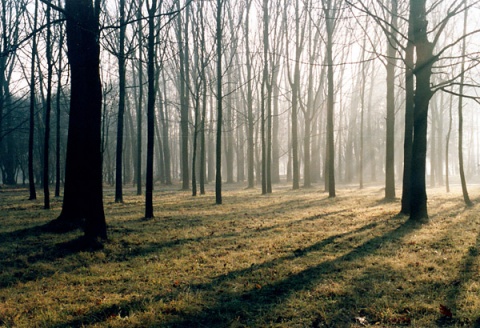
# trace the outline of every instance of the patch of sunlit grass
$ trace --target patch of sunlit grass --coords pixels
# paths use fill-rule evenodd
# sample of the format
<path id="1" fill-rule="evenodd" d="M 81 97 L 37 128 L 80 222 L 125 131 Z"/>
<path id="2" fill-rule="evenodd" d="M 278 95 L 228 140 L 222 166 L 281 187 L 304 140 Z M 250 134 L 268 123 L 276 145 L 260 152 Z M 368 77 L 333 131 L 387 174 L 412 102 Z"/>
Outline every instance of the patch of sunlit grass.
<path id="1" fill-rule="evenodd" d="M 37 227 L 57 217 L 62 199 L 54 200 L 54 211 L 43 211 L 41 200 L 27 202 L 25 190 L 2 191 L 0 203 L 0 327 L 66 327 L 75 326 L 116 327 L 350 327 L 371 326 L 394 327 L 402 325 L 425 327 L 447 324 L 455 326 L 473 326 L 480 323 L 479 278 L 480 222 L 477 216 L 477 205 L 466 209 L 459 193 L 445 194 L 439 189 L 429 191 L 430 222 L 415 225 L 399 214 L 399 201 L 385 202 L 380 188 L 340 189 L 335 200 L 315 188 L 295 191 L 281 185 L 272 195 L 260 196 L 257 190 L 227 188 L 224 193 L 224 205 L 215 205 L 214 193 L 196 197 L 172 187 L 155 191 L 155 219 L 143 220 L 144 198 L 127 189 L 123 204 L 114 203 L 111 190 L 106 190 L 105 210 L 109 227 L 109 240 L 103 249 L 95 252 L 80 251 L 70 248 L 70 242 L 82 234 L 78 231 L 60 235 L 46 233 Z"/>

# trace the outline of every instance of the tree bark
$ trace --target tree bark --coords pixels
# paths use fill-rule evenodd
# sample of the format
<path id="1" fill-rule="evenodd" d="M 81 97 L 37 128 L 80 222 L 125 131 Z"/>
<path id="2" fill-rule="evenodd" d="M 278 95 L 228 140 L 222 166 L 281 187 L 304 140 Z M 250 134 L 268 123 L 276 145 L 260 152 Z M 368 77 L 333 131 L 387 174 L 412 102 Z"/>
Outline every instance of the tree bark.
<path id="1" fill-rule="evenodd" d="M 413 72 L 414 66 L 414 55 L 415 47 L 414 40 L 413 25 L 409 23 L 408 32 L 408 39 L 405 54 L 405 105 L 404 150 L 404 159 L 403 178 L 402 191 L 401 208 L 400 213 L 407 215 L 410 214 L 411 188 L 412 155 L 413 133 L 414 109 L 414 76 Z M 410 6 L 409 21 L 413 21 L 413 8 Z"/>
<path id="2" fill-rule="evenodd" d="M 334 23 L 335 17 L 332 16 L 332 0 L 323 0 L 324 4 L 324 12 L 326 21 L 327 39 L 326 49 L 327 63 L 327 124 L 327 163 L 328 187 L 329 197 L 331 198 L 336 196 L 335 189 L 335 178 L 334 155 L 334 89 L 333 56 L 333 41 Z"/>
<path id="3" fill-rule="evenodd" d="M 462 45 L 462 54 L 460 82 L 459 90 L 458 115 L 458 126 L 459 131 L 458 146 L 459 168 L 461 181 L 462 191 L 463 196 L 466 206 L 473 206 L 473 204 L 469 197 L 466 182 L 464 169 L 463 148 L 463 96 L 464 84 L 465 76 L 464 78 L 465 66 L 466 44 L 466 40 L 467 39 L 463 38 Z M 467 15 L 468 17 L 467 1 L 464 2 L 465 7 L 464 16 L 463 35 L 467 34 Z"/>
<path id="4" fill-rule="evenodd" d="M 416 63 L 414 72 L 416 79 L 416 88 L 414 98 L 414 111 L 413 133 L 411 179 L 410 220 L 421 220 L 428 219 L 426 185 L 425 177 L 426 169 L 427 133 L 429 102 L 432 96 L 432 91 L 430 87 L 430 81 L 433 63 L 434 63 L 433 50 L 433 44 L 428 40 L 426 12 L 425 6 L 426 0 L 411 0 L 410 5 L 413 12 L 412 21 L 410 22 L 413 26 L 414 39 L 416 50 Z"/>
<path id="5" fill-rule="evenodd" d="M 51 8 L 48 4 L 46 12 L 47 27 L 46 46 L 47 72 L 47 90 L 45 114 L 44 148 L 43 149 L 43 180 L 44 202 L 44 209 L 50 209 L 49 174 L 50 132 L 51 130 L 51 120 L 52 98 L 52 86 L 53 66 L 52 57 L 51 40 L 52 36 L 50 23 L 51 21 Z"/>
<path id="6" fill-rule="evenodd" d="M 115 201 L 117 203 L 123 203 L 123 164 L 123 151 L 124 129 L 125 98 L 126 82 L 126 71 L 125 48 L 126 27 L 125 22 L 125 0 L 119 0 L 120 27 L 119 32 L 119 47 L 117 55 L 119 74 L 119 96 L 117 126 L 116 151 L 116 158 Z"/>
<path id="7" fill-rule="evenodd" d="M 222 93 L 222 9 L 222 0 L 217 0 L 216 27 L 216 40 L 217 70 L 217 92 L 216 96 L 217 104 L 217 129 L 216 138 L 217 136 L 216 145 L 216 186 L 215 190 L 216 198 L 216 204 L 222 204 L 222 178 L 221 167 L 222 135 L 222 116 L 223 112 L 222 105 L 223 98 Z"/>
<path id="8" fill-rule="evenodd" d="M 391 0 L 391 19 L 389 35 L 387 36 L 388 42 L 387 49 L 387 95 L 386 136 L 386 159 L 385 192 L 385 199 L 390 200 L 395 199 L 395 161 L 394 154 L 395 144 L 394 142 L 395 132 L 395 64 L 396 66 L 394 43 L 395 43 L 397 26 L 397 12 L 398 5 L 397 0 Z"/>
<path id="9" fill-rule="evenodd" d="M 67 144 L 67 149 L 64 198 L 62 211 L 58 219 L 52 224 L 61 229 L 77 227 L 84 221 L 85 236 L 87 240 L 107 239 L 107 233 L 103 204 L 101 140 L 101 124 L 102 94 L 99 70 L 99 45 L 98 41 L 100 1 L 96 0 L 94 5 L 91 0 L 66 0 L 65 7 L 67 14 L 67 34 L 68 56 L 71 73 L 71 90 L 69 128 Z"/>
<path id="10" fill-rule="evenodd" d="M 148 10 L 148 35 L 147 44 L 148 48 L 147 63 L 148 88 L 147 113 L 147 148 L 146 171 L 146 192 L 145 215 L 145 219 L 150 219 L 154 217 L 153 208 L 153 172 L 154 150 L 154 137 L 155 103 L 155 16 L 157 9 L 157 0 L 152 0 L 152 1 Z"/>
<path id="11" fill-rule="evenodd" d="M 28 158 L 29 189 L 30 196 L 29 200 L 36 200 L 36 192 L 34 176 L 34 145 L 35 123 L 35 58 L 37 51 L 37 37 L 33 35 L 32 46 L 31 68 L 30 85 L 30 99 L 29 116 L 30 114 L 29 123 L 29 135 Z M 38 0 L 36 0 L 35 3 L 33 28 L 36 29 L 37 28 L 38 6 Z M 0 93 L 3 93 L 3 90 L 0 90 Z"/>

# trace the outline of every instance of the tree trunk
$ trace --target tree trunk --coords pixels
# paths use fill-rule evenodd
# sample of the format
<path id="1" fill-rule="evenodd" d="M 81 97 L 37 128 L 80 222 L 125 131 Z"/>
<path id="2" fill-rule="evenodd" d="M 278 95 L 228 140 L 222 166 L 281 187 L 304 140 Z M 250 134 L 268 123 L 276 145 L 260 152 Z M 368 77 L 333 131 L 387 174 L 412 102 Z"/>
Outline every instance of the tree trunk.
<path id="1" fill-rule="evenodd" d="M 401 208 L 400 213 L 407 215 L 410 214 L 411 188 L 412 155 L 413 133 L 414 109 L 414 76 L 413 72 L 414 66 L 414 54 L 415 46 L 414 42 L 413 25 L 409 23 L 408 32 L 408 40 L 405 52 L 405 110 L 404 155 L 403 181 L 402 188 Z M 410 7 L 409 21 L 412 21 L 414 13 Z"/>
<path id="2" fill-rule="evenodd" d="M 335 191 L 335 179 L 334 156 L 334 89 L 333 56 L 333 36 L 335 19 L 332 15 L 332 10 L 333 10 L 331 0 L 323 0 L 324 4 L 324 12 L 326 21 L 327 39 L 326 49 L 327 65 L 327 89 L 328 87 L 327 96 L 327 162 L 328 187 L 329 197 L 331 198 L 336 196 Z"/>
<path id="3" fill-rule="evenodd" d="M 150 7 L 148 9 L 148 37 L 147 41 L 148 45 L 147 66 L 148 85 L 147 106 L 147 148 L 146 171 L 146 194 L 145 215 L 145 219 L 150 219 L 154 217 L 153 208 L 153 179 L 154 145 L 155 96 L 155 16 L 157 9 L 157 0 L 152 0 Z"/>
<path id="4" fill-rule="evenodd" d="M 458 146 L 459 168 L 461 181 L 462 191 L 463 196 L 466 206 L 472 206 L 473 204 L 469 197 L 466 182 L 464 169 L 463 150 L 463 94 L 464 84 L 465 76 L 464 78 L 465 66 L 466 42 L 466 38 L 463 38 L 462 45 L 462 56 L 460 82 L 459 90 L 458 115 L 459 136 L 458 141 Z M 467 17 L 468 13 L 467 4 L 467 0 L 464 3 L 465 6 L 464 17 L 463 35 L 467 34 Z"/>
<path id="5" fill-rule="evenodd" d="M 52 36 L 50 23 L 51 21 L 51 7 L 47 6 L 46 14 L 47 26 L 46 48 L 47 70 L 47 92 L 45 114 L 44 148 L 43 151 L 43 180 L 44 202 L 44 209 L 50 209 L 49 174 L 49 164 L 50 142 L 51 120 L 52 96 L 52 86 L 53 66 L 52 57 L 51 40 Z"/>
<path id="6" fill-rule="evenodd" d="M 222 103 L 223 99 L 222 92 L 222 26 L 222 0 L 217 0 L 216 27 L 216 40 L 217 70 L 217 92 L 216 96 L 217 104 L 217 129 L 216 138 L 217 136 L 216 145 L 216 186 L 215 190 L 216 198 L 216 204 L 222 204 L 222 183 L 221 162 L 222 146 L 221 148 L 222 134 Z"/>
<path id="7" fill-rule="evenodd" d="M 101 131 L 102 91 L 99 70 L 99 45 L 98 41 L 100 1 L 96 0 L 94 8 L 91 0 L 66 0 L 65 9 L 67 13 L 67 34 L 68 56 L 71 73 L 71 88 L 69 130 L 67 144 L 67 149 L 64 198 L 62 211 L 58 219 L 52 224 L 57 228 L 75 228 L 84 220 L 85 236 L 87 240 L 107 239 L 107 233 L 103 203 L 102 180 Z"/>
<path id="8" fill-rule="evenodd" d="M 387 55 L 387 95 L 386 136 L 386 158 L 385 193 L 385 199 L 390 200 L 395 199 L 395 163 L 394 154 L 395 144 L 394 140 L 395 134 L 395 67 L 396 64 L 394 43 L 395 44 L 397 25 L 397 11 L 398 5 L 397 0 L 391 0 L 391 15 L 390 32 L 388 36 Z"/>
<path id="9" fill-rule="evenodd" d="M 31 72 L 30 81 L 30 100 L 29 115 L 30 113 L 29 122 L 29 135 L 28 158 L 29 191 L 30 195 L 29 200 L 36 200 L 36 191 L 34 177 L 34 169 L 33 165 L 34 157 L 34 144 L 35 122 L 35 58 L 37 51 L 37 38 L 34 34 L 32 42 Z M 37 28 L 38 6 L 38 0 L 36 0 L 35 3 L 33 28 L 36 29 Z M 0 94 L 4 91 L 0 89 Z M 1 126 L 0 129 L 1 132 Z"/>
<path id="10" fill-rule="evenodd" d="M 62 59 L 63 55 L 62 48 L 63 50 L 64 35 L 63 30 L 64 29 L 60 28 L 60 38 L 58 43 L 59 47 L 58 62 L 57 79 L 58 79 L 57 83 L 56 106 L 56 168 L 55 197 L 60 197 L 61 173 L 61 155 L 60 147 L 61 149 L 61 144 L 60 140 L 61 136 L 60 130 L 61 126 L 61 104 L 62 82 L 61 80 L 62 76 Z"/>
<path id="11" fill-rule="evenodd" d="M 185 40 L 182 36 L 182 22 L 180 13 L 177 18 L 178 28 L 177 36 L 180 49 L 179 51 L 180 73 L 180 126 L 181 132 L 180 139 L 181 149 L 180 153 L 181 161 L 182 187 L 183 190 L 189 190 L 189 170 L 188 147 L 188 139 L 189 133 L 188 129 L 189 119 L 189 83 L 188 44 L 189 5 L 187 6 L 185 10 L 186 11 L 185 28 Z M 180 1 L 178 0 L 177 3 L 177 10 L 180 10 Z"/>
<path id="12" fill-rule="evenodd" d="M 247 78 L 247 125 L 248 129 L 247 138 L 247 156 L 248 188 L 253 188 L 255 183 L 254 170 L 255 163 L 254 162 L 254 129 L 253 106 L 252 76 L 251 57 L 250 53 L 249 26 L 249 17 L 250 9 L 252 1 L 247 0 L 246 6 L 245 33 L 246 60 Z"/>
<path id="13" fill-rule="evenodd" d="M 449 124 L 448 131 L 446 136 L 445 149 L 445 175 L 446 181 L 445 179 L 446 187 L 446 192 L 448 193 L 450 192 L 449 175 L 449 145 L 452 128 L 452 120 L 453 122 L 452 113 L 453 101 L 453 97 L 451 94 L 450 99 L 449 106 Z"/>
<path id="14" fill-rule="evenodd" d="M 138 90 L 136 112 L 137 133 L 136 166 L 135 175 L 137 190 L 137 195 L 142 195 L 142 137 L 143 131 L 142 126 L 143 104 L 143 37 L 141 21 L 141 12 L 140 8 L 142 8 L 143 1 L 141 0 L 138 5 L 139 9 L 137 13 L 138 35 L 137 34 L 139 44 L 138 48 L 138 54 L 139 58 L 138 63 Z"/>
<path id="15" fill-rule="evenodd" d="M 433 63 L 434 63 L 433 50 L 433 44 L 428 40 L 425 4 L 426 0 L 410 0 L 411 10 L 416 14 L 410 17 L 414 19 L 410 22 L 413 26 L 414 40 L 416 48 L 416 63 L 415 67 L 416 87 L 414 98 L 414 111 L 413 133 L 411 179 L 410 219 L 415 220 L 419 220 L 428 219 L 426 186 L 425 182 L 426 164 L 427 140 L 428 110 L 429 102 L 432 96 L 432 92 L 430 88 L 430 81 Z"/>
<path id="16" fill-rule="evenodd" d="M 123 175 L 122 164 L 123 154 L 124 124 L 125 102 L 126 78 L 125 42 L 126 27 L 125 22 L 125 0 L 119 0 L 120 23 L 119 36 L 119 48 L 117 56 L 119 71 L 119 99 L 118 112 L 117 127 L 116 150 L 116 157 L 115 202 L 118 203 L 123 203 L 123 183 L 122 179 Z"/>

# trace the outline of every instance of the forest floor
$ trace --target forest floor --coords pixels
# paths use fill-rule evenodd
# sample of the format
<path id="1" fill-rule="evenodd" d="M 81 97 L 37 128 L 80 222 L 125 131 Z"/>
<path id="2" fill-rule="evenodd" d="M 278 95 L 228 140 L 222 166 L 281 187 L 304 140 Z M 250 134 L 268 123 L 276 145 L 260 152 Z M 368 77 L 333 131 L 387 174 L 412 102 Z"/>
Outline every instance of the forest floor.
<path id="1" fill-rule="evenodd" d="M 383 202 L 383 189 L 374 186 L 364 189 L 339 187 L 336 198 L 332 199 L 318 187 L 294 191 L 288 186 L 274 186 L 273 194 L 261 197 L 259 189 L 245 190 L 242 186 L 226 187 L 223 206 L 215 205 L 215 196 L 211 189 L 205 196 L 194 197 L 176 187 L 154 191 L 155 219 L 143 220 L 144 196 L 134 196 L 134 189 L 126 189 L 123 204 L 114 204 L 112 190 L 106 190 L 105 201 L 109 238 L 103 249 L 95 251 L 80 250 L 74 241 L 82 235 L 81 230 L 59 235 L 46 232 L 41 226 L 58 216 L 62 199 L 53 199 L 53 210 L 42 210 L 42 199 L 29 202 L 27 189 L 0 189 L 0 327 L 358 327 L 373 326 L 388 327 L 407 326 L 420 327 L 453 326 L 480 327 L 480 191 L 477 185 L 470 190 L 475 206 L 468 208 L 464 206 L 460 189 L 455 187 L 449 195 L 442 188 L 428 190 L 430 221 L 422 224 L 411 223 L 406 216 L 397 215 L 401 202 Z"/>

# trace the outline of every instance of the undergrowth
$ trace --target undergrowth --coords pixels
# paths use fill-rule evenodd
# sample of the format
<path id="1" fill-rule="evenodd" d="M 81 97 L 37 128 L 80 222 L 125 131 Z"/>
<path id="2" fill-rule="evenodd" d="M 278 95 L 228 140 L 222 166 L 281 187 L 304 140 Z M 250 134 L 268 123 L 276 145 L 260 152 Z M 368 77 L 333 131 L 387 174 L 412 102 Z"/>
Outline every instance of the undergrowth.
<path id="1" fill-rule="evenodd" d="M 192 197 L 189 193 L 172 189 L 162 189 L 155 192 L 155 219 L 143 220 L 144 196 L 135 196 L 133 190 L 127 190 L 122 204 L 114 204 L 112 192 L 108 190 L 104 201 L 110 237 L 103 249 L 92 252 L 75 247 L 74 241 L 83 234 L 79 231 L 63 234 L 47 233 L 42 226 L 59 215 L 61 199 L 54 199 L 52 211 L 42 210 L 42 200 L 28 201 L 26 189 L 0 189 L 0 327 L 356 327 L 373 326 L 388 327 L 407 326 L 420 327 L 453 326 L 480 327 L 480 222 L 477 205 L 465 208 L 459 189 L 445 195 L 441 189 L 429 190 L 430 221 L 422 224 L 411 223 L 406 216 L 398 215 L 400 201 L 382 202 L 383 192 L 380 188 L 340 189 L 335 199 L 315 188 L 294 191 L 284 185 L 275 189 L 273 195 L 261 196 L 258 190 L 232 189 L 224 192 L 224 205 L 216 205 L 212 190 L 204 196 Z M 470 194 L 478 205 L 478 192 Z"/>

